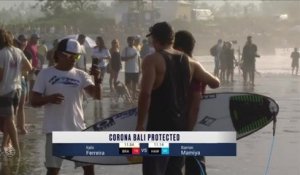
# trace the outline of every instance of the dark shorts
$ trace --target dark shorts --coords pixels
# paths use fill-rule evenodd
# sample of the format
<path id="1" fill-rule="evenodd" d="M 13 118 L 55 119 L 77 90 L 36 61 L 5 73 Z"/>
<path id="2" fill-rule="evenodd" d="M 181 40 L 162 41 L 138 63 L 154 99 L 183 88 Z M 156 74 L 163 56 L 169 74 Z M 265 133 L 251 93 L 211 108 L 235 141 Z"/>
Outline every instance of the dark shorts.
<path id="1" fill-rule="evenodd" d="M 19 102 L 20 96 L 20 90 L 14 90 L 7 94 L 0 96 L 0 117 L 10 117 L 14 115 L 16 111 Z"/>
<path id="2" fill-rule="evenodd" d="M 255 68 L 256 70 L 255 65 L 255 61 L 254 63 L 252 62 L 250 63 L 244 63 L 243 67 L 243 71 L 250 72 L 255 72 Z"/>
<path id="3" fill-rule="evenodd" d="M 174 157 L 176 156 L 169 157 L 161 156 L 163 157 L 155 156 L 146 156 L 148 157 L 143 157 L 143 175 L 182 175 L 182 171 L 181 171 L 184 164 L 184 157 Z"/>
<path id="4" fill-rule="evenodd" d="M 293 67 L 299 67 L 299 59 L 294 59 L 293 58 L 291 67 L 295 68 Z"/>
<path id="5" fill-rule="evenodd" d="M 137 84 L 139 80 L 139 73 L 125 73 L 125 84 L 136 83 Z"/>

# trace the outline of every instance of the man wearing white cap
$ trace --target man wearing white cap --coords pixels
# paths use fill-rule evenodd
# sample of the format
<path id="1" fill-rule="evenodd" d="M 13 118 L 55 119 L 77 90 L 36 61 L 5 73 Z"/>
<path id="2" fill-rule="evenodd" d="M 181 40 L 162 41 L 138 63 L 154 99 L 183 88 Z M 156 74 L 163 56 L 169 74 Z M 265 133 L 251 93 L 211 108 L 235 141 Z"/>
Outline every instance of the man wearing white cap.
<path id="1" fill-rule="evenodd" d="M 76 62 L 80 57 L 80 44 L 75 39 L 64 39 L 59 42 L 54 55 L 54 60 L 56 61 L 56 65 L 42 70 L 39 74 L 33 88 L 32 105 L 36 107 L 43 106 L 45 107 L 45 114 L 43 124 L 43 131 L 46 135 L 46 155 L 45 153 L 46 160 L 45 165 L 48 169 L 47 175 L 56 175 L 59 171 L 63 160 L 52 155 L 52 131 L 80 131 L 86 128 L 84 121 L 83 111 L 82 107 L 83 89 L 92 96 L 97 99 L 101 99 L 101 88 L 100 71 L 95 67 L 91 68 L 91 73 L 94 77 L 95 84 L 94 84 L 90 75 L 82 70 L 75 68 L 74 66 Z M 94 170 L 93 165 L 85 165 L 76 163 L 75 166 L 82 166 L 85 174 L 94 175 Z"/>

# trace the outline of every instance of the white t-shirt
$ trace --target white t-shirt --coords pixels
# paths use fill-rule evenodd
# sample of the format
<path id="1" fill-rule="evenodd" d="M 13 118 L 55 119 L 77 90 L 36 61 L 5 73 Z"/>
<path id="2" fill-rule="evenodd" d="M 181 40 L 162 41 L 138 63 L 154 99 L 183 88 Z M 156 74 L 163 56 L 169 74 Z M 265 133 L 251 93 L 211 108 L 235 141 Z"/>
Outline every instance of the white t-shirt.
<path id="1" fill-rule="evenodd" d="M 21 87 L 21 73 L 22 65 L 21 63 L 23 59 L 27 59 L 23 52 L 19 49 L 15 47 L 6 47 L 0 50 L 0 66 L 3 70 L 3 78 L 1 82 L 0 80 L 0 95 L 3 95 L 8 93 L 14 90 L 22 88 Z"/>
<path id="2" fill-rule="evenodd" d="M 61 104 L 53 104 L 49 103 L 45 105 L 45 110 L 43 124 L 43 133 L 49 133 L 53 131 L 78 131 L 86 128 L 85 127 L 82 105 L 82 101 L 84 88 L 88 86 L 93 84 L 93 82 L 90 75 L 83 71 L 76 68 L 74 68 L 69 71 L 63 71 L 59 70 L 54 67 L 51 67 L 44 69 L 39 73 L 33 89 L 34 92 L 40 93 L 46 96 L 58 93 L 62 94 L 65 98 Z"/>
<path id="3" fill-rule="evenodd" d="M 92 58 L 98 58 L 99 60 L 99 64 L 97 65 L 101 68 L 106 67 L 108 63 L 108 60 L 103 58 L 111 57 L 111 55 L 109 51 L 109 49 L 105 48 L 106 49 L 101 49 L 101 52 L 98 47 L 94 47 L 96 48 L 93 48 L 92 54 Z"/>
<path id="4" fill-rule="evenodd" d="M 129 59 L 129 60 L 125 62 L 125 72 L 128 73 L 138 73 L 139 71 L 139 60 L 138 60 L 140 56 L 140 54 L 139 52 L 136 48 L 132 47 L 128 47 L 124 48 L 121 54 L 121 57 L 131 57 L 135 55 L 136 55 L 133 59 Z"/>
<path id="5" fill-rule="evenodd" d="M 84 45 L 81 45 L 80 48 L 81 52 L 80 59 L 77 61 L 76 66 L 78 68 L 82 70 L 86 69 L 85 68 L 86 51 Z"/>

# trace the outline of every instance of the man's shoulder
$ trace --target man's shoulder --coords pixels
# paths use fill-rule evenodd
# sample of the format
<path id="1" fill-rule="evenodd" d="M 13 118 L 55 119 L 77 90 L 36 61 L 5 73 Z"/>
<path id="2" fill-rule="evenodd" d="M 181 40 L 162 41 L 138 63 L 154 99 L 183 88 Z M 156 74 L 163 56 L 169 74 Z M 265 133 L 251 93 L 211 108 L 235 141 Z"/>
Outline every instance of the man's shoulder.
<path id="1" fill-rule="evenodd" d="M 74 73 L 80 76 L 84 76 L 85 77 L 90 76 L 88 73 L 83 70 L 79 69 L 75 67 L 74 66 L 73 71 Z"/>

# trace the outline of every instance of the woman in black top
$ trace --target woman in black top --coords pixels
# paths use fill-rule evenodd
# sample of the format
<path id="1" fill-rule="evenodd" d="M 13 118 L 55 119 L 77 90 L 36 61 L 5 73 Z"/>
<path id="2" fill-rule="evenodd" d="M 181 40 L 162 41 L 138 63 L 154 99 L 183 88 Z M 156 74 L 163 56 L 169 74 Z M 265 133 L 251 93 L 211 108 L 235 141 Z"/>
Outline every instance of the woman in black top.
<path id="1" fill-rule="evenodd" d="M 109 64 L 108 69 L 110 73 L 110 78 L 109 80 L 111 92 L 113 89 L 113 84 L 115 84 L 118 78 L 118 75 L 121 68 L 122 67 L 121 62 L 119 47 L 119 41 L 117 39 L 113 39 L 111 43 L 111 50 L 110 48 L 111 59 Z"/>

